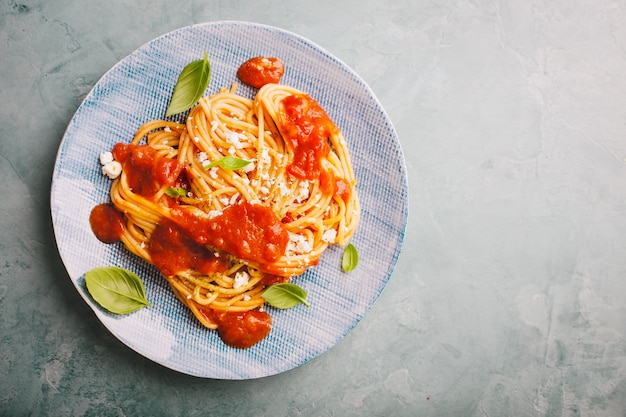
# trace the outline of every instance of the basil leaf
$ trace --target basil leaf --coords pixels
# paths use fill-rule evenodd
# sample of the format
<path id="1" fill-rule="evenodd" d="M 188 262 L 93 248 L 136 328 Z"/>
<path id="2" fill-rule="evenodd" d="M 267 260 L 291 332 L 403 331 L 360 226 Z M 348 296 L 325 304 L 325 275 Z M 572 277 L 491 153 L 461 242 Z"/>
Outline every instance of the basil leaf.
<path id="1" fill-rule="evenodd" d="M 85 280 L 87 289 L 95 301 L 108 311 L 118 314 L 127 314 L 135 311 L 145 306 L 151 305 L 146 298 L 144 285 L 140 278 L 131 271 L 118 267 L 100 267 L 91 270 L 85 274 Z"/>
<path id="2" fill-rule="evenodd" d="M 342 261 L 341 265 L 344 272 L 349 272 L 355 269 L 358 264 L 358 253 L 356 248 L 353 244 L 349 243 L 344 250 L 342 257 Z"/>
<path id="3" fill-rule="evenodd" d="M 205 166 L 205 169 L 209 169 L 218 166 L 228 170 L 235 170 L 240 169 L 246 166 L 252 162 L 231 156 L 225 156 Z"/>
<path id="4" fill-rule="evenodd" d="M 262 294 L 262 297 L 272 306 L 279 309 L 288 309 L 294 307 L 303 302 L 307 307 L 311 305 L 306 301 L 307 293 L 302 288 L 295 284 L 291 283 L 280 283 L 269 286 Z"/>
<path id="5" fill-rule="evenodd" d="M 173 198 L 177 198 L 182 197 L 187 195 L 187 191 L 184 188 L 180 187 L 169 187 L 165 192 L 166 195 Z"/>
<path id="6" fill-rule="evenodd" d="M 179 76 L 173 92 L 172 98 L 166 112 L 166 117 L 185 111 L 194 106 L 207 89 L 211 76 L 211 68 L 206 51 L 203 59 L 191 62 L 184 68 Z"/>

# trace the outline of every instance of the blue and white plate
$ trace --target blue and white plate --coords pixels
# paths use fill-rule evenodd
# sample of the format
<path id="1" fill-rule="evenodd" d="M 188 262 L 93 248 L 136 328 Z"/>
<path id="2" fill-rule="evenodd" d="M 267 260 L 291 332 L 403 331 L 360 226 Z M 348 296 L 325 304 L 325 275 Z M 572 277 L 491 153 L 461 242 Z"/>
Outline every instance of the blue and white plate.
<path id="1" fill-rule="evenodd" d="M 295 34 L 273 27 L 237 21 L 224 21 L 193 25 L 170 32 L 142 46 L 117 64 L 103 76 L 81 104 L 68 126 L 58 151 L 51 191 L 51 211 L 55 235 L 62 260 L 78 292 L 90 306 L 98 318 L 120 341 L 144 356 L 171 369 L 201 377 L 221 379 L 248 379 L 273 375 L 300 366 L 331 348 L 359 322 L 377 299 L 391 276 L 401 249 L 408 215 L 407 176 L 402 150 L 392 123 L 369 87 L 353 70 L 314 43 Z M 302 305 L 289 310 L 268 309 L 273 319 L 273 329 L 266 339 L 246 351 L 226 347 L 215 332 L 206 330 L 176 298 L 156 269 L 130 253 L 120 244 L 107 245 L 98 241 L 91 231 L 88 220 L 91 209 L 97 204 L 109 201 L 110 180 L 100 172 L 99 154 L 112 148 L 118 142 L 129 142 L 140 125 L 150 120 L 163 117 L 178 76 L 185 65 L 202 57 L 206 50 L 211 63 L 212 76 L 207 95 L 237 82 L 236 72 L 240 64 L 254 56 L 277 56 L 285 63 L 285 73 L 281 82 L 307 92 L 318 101 L 342 131 L 348 143 L 358 183 L 358 192 L 362 208 L 361 222 L 351 242 L 358 248 L 360 263 L 354 271 L 346 274 L 340 270 L 342 247 L 334 246 L 324 253 L 319 264 L 294 280 L 309 293 L 310 308 Z M 92 300 L 84 285 L 84 274 L 95 267 L 112 265 L 127 268 L 143 278 L 151 306 L 121 317 L 107 313 Z M 252 98 L 256 90 L 240 84 L 238 93 Z"/>

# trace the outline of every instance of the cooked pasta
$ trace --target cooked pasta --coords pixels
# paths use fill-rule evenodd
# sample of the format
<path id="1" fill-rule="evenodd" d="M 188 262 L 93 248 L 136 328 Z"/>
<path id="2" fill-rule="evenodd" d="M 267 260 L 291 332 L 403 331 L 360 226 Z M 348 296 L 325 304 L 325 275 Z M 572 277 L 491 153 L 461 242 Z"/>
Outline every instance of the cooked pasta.
<path id="1" fill-rule="evenodd" d="M 318 104 L 308 94 L 280 84 L 266 84 L 252 100 L 236 94 L 236 86 L 202 98 L 190 112 L 184 124 L 166 120 L 154 120 L 141 126 L 130 144 L 116 144 L 112 155 L 124 166 L 121 175 L 112 182 L 111 202 L 122 215 L 126 224 L 121 236 L 122 243 L 133 253 L 158 267 L 177 296 L 207 328 L 226 331 L 225 316 L 238 320 L 261 319 L 265 301 L 261 294 L 268 285 L 288 281 L 317 263 L 324 250 L 331 244 L 346 245 L 357 227 L 360 211 L 355 178 L 346 143 L 341 133 Z M 244 348 L 257 341 L 230 341 L 226 344 Z M 255 312 L 256 317 L 247 317 L 245 312 Z"/>

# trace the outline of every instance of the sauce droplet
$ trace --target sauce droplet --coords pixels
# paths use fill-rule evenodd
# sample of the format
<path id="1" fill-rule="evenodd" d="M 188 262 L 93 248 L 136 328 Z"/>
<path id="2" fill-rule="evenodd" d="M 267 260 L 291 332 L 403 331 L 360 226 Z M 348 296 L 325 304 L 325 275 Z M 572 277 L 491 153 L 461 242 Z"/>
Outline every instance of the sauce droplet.
<path id="1" fill-rule="evenodd" d="M 259 88 L 267 84 L 279 82 L 284 72 L 284 65 L 278 58 L 270 57 L 272 58 L 258 56 L 250 59 L 241 65 L 237 73 L 238 76 L 241 81 L 253 87 Z"/>
<path id="2" fill-rule="evenodd" d="M 101 242 L 109 244 L 118 241 L 121 237 L 125 229 L 125 223 L 122 215 L 112 204 L 104 203 L 98 205 L 93 208 L 90 214 L 89 220 L 92 231 Z"/>

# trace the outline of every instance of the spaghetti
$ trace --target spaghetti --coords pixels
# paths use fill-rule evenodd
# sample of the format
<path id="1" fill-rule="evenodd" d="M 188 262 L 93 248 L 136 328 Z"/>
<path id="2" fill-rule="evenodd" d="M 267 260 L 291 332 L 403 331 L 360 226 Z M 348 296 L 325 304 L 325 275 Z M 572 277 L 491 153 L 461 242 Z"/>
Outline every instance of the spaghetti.
<path id="1" fill-rule="evenodd" d="M 235 86 L 201 98 L 190 112 L 184 124 L 166 120 L 154 120 L 140 127 L 130 144 L 117 144 L 113 150 L 114 157 L 123 167 L 121 175 L 113 181 L 110 194 L 113 206 L 123 215 L 124 225 L 120 239 L 131 252 L 156 266 L 162 273 L 177 296 L 204 326 L 217 330 L 226 344 L 244 349 L 263 339 L 271 330 L 271 319 L 263 307 L 265 301 L 261 294 L 268 285 L 288 281 L 317 263 L 324 250 L 331 244 L 346 245 L 357 227 L 360 212 L 355 179 L 346 143 L 341 133 L 317 102 L 304 92 L 280 84 L 267 84 L 260 89 L 253 100 L 237 95 Z"/>

